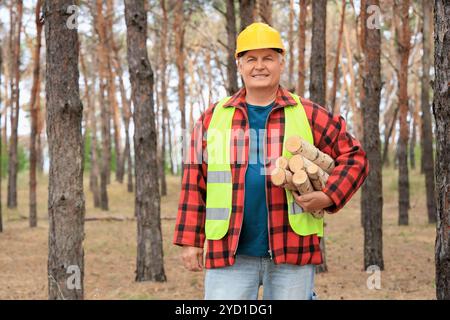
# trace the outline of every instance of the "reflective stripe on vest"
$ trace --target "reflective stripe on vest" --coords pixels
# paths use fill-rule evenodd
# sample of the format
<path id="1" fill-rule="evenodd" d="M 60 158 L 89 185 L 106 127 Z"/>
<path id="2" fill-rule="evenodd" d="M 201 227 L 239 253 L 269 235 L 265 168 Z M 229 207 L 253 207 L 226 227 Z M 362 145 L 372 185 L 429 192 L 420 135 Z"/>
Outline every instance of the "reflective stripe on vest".
<path id="1" fill-rule="evenodd" d="M 215 107 L 207 133 L 207 146 L 208 162 L 206 192 L 206 215 L 205 228 L 206 238 L 210 240 L 217 240 L 223 238 L 228 231 L 232 207 L 232 176 L 230 162 L 231 156 L 230 145 L 233 115 L 235 111 L 234 107 L 223 107 L 230 97 L 221 100 Z M 285 125 L 282 155 L 288 159 L 293 155 L 285 149 L 286 139 L 293 135 L 298 135 L 313 145 L 313 135 L 306 114 L 298 96 L 291 94 L 297 105 L 284 107 Z M 291 191 L 285 189 L 288 211 L 289 223 L 294 232 L 303 236 L 314 234 L 323 237 L 323 219 L 318 219 L 303 210 L 295 201 Z"/>

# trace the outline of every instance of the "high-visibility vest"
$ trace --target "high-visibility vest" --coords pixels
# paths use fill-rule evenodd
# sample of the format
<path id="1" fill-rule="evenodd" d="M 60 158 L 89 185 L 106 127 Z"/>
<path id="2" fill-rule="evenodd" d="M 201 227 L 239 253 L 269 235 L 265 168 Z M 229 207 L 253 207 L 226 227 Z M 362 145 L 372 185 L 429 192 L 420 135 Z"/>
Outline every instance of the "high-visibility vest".
<path id="1" fill-rule="evenodd" d="M 235 107 L 222 107 L 231 97 L 227 97 L 218 102 L 214 110 L 207 132 L 207 150 L 208 158 L 206 192 L 206 211 L 205 230 L 206 238 L 210 240 L 217 240 L 223 238 L 228 231 L 232 207 L 232 198 L 233 190 L 232 186 L 231 157 L 231 141 L 232 123 Z M 309 143 L 313 144 L 313 135 L 306 114 L 298 96 L 291 94 L 297 105 L 284 107 L 285 117 L 285 125 L 282 155 L 288 159 L 293 156 L 285 147 L 287 138 L 294 135 L 300 136 Z M 314 217 L 309 212 L 303 212 L 302 208 L 296 203 L 290 190 L 285 189 L 288 209 L 289 224 L 295 233 L 302 236 L 317 234 L 319 238 L 323 236 L 323 218 L 319 219 Z"/>

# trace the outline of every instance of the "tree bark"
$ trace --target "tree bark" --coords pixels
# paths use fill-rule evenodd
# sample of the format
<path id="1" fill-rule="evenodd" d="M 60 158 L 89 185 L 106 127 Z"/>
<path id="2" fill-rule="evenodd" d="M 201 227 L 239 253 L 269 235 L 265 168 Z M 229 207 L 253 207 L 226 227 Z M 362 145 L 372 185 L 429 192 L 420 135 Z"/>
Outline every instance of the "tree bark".
<path id="1" fill-rule="evenodd" d="M 111 152 L 111 137 L 110 130 L 111 110 L 109 98 L 112 95 L 108 94 L 108 98 L 105 97 L 105 92 L 108 92 L 108 74 L 109 72 L 107 47 L 105 43 L 106 39 L 106 33 L 105 20 L 103 14 L 103 4 L 102 0 L 96 0 L 96 9 L 94 14 L 95 28 L 99 39 L 97 48 L 98 52 L 99 66 L 99 99 L 101 111 L 101 126 L 102 148 L 102 154 L 100 176 L 100 206 L 102 210 L 109 210 L 109 204 L 107 188 L 110 178 Z"/>
<path id="2" fill-rule="evenodd" d="M 415 149 L 416 143 L 417 131 L 416 129 L 418 125 L 417 122 L 417 106 L 416 106 L 418 99 L 415 99 L 411 111 L 410 109 L 412 127 L 411 125 L 411 134 L 409 146 L 409 159 L 410 165 L 412 170 L 414 170 L 416 166 L 415 159 Z M 414 93 L 415 96 L 416 90 L 418 90 L 416 82 L 413 87 Z"/>
<path id="3" fill-rule="evenodd" d="M 107 88 L 106 80 L 99 76 L 99 100 L 101 108 L 101 127 L 102 149 L 102 154 L 100 174 L 100 208 L 105 211 L 109 210 L 109 200 L 108 196 L 107 187 L 110 175 L 111 152 L 110 129 L 110 116 L 108 100 L 105 97 L 105 91 Z"/>
<path id="4" fill-rule="evenodd" d="M 354 133 L 357 139 L 362 139 L 362 121 L 361 108 L 357 106 L 356 99 L 356 95 L 355 91 L 357 84 L 353 68 L 353 54 L 352 49 L 350 45 L 349 36 L 347 30 L 347 28 L 344 23 L 343 32 L 344 40 L 346 52 L 346 56 L 348 63 L 348 67 L 347 69 L 350 76 L 351 83 L 347 86 L 350 103 L 350 105 L 352 112 L 352 122 L 354 126 Z"/>
<path id="5" fill-rule="evenodd" d="M 181 117 L 181 127 L 182 137 L 188 136 L 186 130 L 186 115 L 185 106 L 186 102 L 185 93 L 185 67 L 184 63 L 186 59 L 185 54 L 184 46 L 185 24 L 183 1 L 177 1 L 175 5 L 174 11 L 174 27 L 173 27 L 175 34 L 175 56 L 176 64 L 178 75 L 178 101 Z M 187 152 L 187 149 L 189 141 L 185 141 L 184 142 L 185 138 L 182 143 L 182 161 L 184 161 L 184 153 Z M 183 175 L 183 166 L 181 166 L 181 178 Z"/>
<path id="6" fill-rule="evenodd" d="M 297 91 L 298 95 L 303 97 L 305 93 L 305 79 L 306 75 L 305 60 L 306 31 L 307 7 L 307 0 L 300 0 L 299 3 L 300 8 L 299 17 L 298 45 L 298 78 Z"/>
<path id="7" fill-rule="evenodd" d="M 239 0 L 240 10 L 240 31 L 244 30 L 246 27 L 255 21 L 255 10 L 256 0 Z"/>
<path id="8" fill-rule="evenodd" d="M 261 17 L 261 21 L 266 24 L 271 25 L 273 24 L 272 17 L 272 1 L 270 0 L 258 0 L 259 12 L 259 16 Z"/>
<path id="9" fill-rule="evenodd" d="M 8 106 L 10 103 L 10 98 L 8 95 L 8 86 L 10 83 L 10 76 L 8 71 L 8 67 L 6 65 L 11 59 L 9 56 L 9 50 L 6 49 L 6 46 L 3 46 L 4 53 L 2 51 L 3 59 L 7 61 L 6 62 L 4 69 L 4 74 L 3 72 L 4 78 L 3 82 L 4 84 L 4 98 L 2 114 L 4 118 L 4 125 L 3 125 L 1 134 L 2 144 L 4 149 L 7 150 L 7 132 Z"/>
<path id="10" fill-rule="evenodd" d="M 46 48 L 46 81 L 47 131 L 50 161 L 48 207 L 49 215 L 49 224 L 48 281 L 49 299 L 83 299 L 84 253 L 83 247 L 85 206 L 83 187 L 83 159 L 82 120 L 83 108 L 79 94 L 78 45 L 78 38 L 77 29 L 71 29 L 66 26 L 68 16 L 67 9 L 69 5 L 74 5 L 74 1 L 66 0 L 46 0 L 44 5 Z"/>
<path id="11" fill-rule="evenodd" d="M 310 61 L 310 84 L 309 88 L 310 94 L 310 100 L 322 106 L 326 106 L 326 46 L 326 0 L 314 0 L 312 3 L 312 37 L 311 52 L 314 52 L 314 56 Z M 320 243 L 324 262 L 316 267 L 316 273 L 327 272 L 327 268 L 325 256 L 325 237 L 322 237 Z"/>
<path id="12" fill-rule="evenodd" d="M 379 29 L 368 29 L 366 23 L 363 23 L 365 30 L 364 34 L 366 46 L 364 48 L 365 64 L 364 62 L 363 78 L 364 98 L 361 102 L 363 121 L 363 146 L 370 164 L 370 172 L 365 182 L 362 187 L 361 204 L 364 225 L 364 267 L 366 271 L 369 266 L 376 265 L 382 270 L 384 269 L 382 235 L 382 211 L 383 205 L 381 148 L 379 126 L 379 120 L 381 93 L 381 34 Z M 366 7 L 361 9 L 367 11 L 367 7 L 372 5 L 379 6 L 379 0 L 365 0 Z"/>
<path id="13" fill-rule="evenodd" d="M 167 187 L 165 171 L 166 163 L 166 121 L 168 109 L 167 92 L 167 48 L 168 28 L 169 24 L 165 0 L 160 0 L 160 4 L 162 11 L 163 15 L 161 33 L 161 43 L 160 47 L 161 65 L 161 102 L 162 106 L 161 133 L 162 137 L 161 142 L 161 152 L 160 157 L 159 176 L 161 183 L 161 196 L 167 195 Z"/>
<path id="14" fill-rule="evenodd" d="M 389 162 L 389 154 L 388 156 L 389 150 L 389 144 L 390 138 L 392 134 L 394 126 L 397 121 L 397 117 L 399 108 L 397 106 L 394 111 L 390 125 L 386 135 L 385 136 L 385 140 L 383 153 L 382 160 L 382 165 L 388 164 Z M 394 161 L 395 163 L 395 158 Z"/>
<path id="15" fill-rule="evenodd" d="M 0 232 L 3 232 L 2 210 L 2 159 L 3 155 L 2 148 L 2 140 L 0 137 Z M 3 71 L 3 54 L 2 47 L 3 49 L 3 44 L 0 40 L 0 90 L 1 88 Z M 3 107 L 2 100 L 1 90 L 0 91 L 0 105 L 4 108 L 6 107 L 6 103 Z M 3 110 L 0 113 L 0 128 L 1 126 L 2 114 Z"/>
<path id="16" fill-rule="evenodd" d="M 37 99 L 36 103 L 37 115 L 37 129 L 36 136 L 37 134 L 36 141 L 36 157 L 37 169 L 41 174 L 44 170 L 44 166 L 43 145 L 41 135 L 44 127 L 45 121 L 45 110 L 46 109 L 42 110 L 41 105 L 41 99 Z M 45 74 L 41 74 L 41 80 Z"/>
<path id="17" fill-rule="evenodd" d="M 227 44 L 228 48 L 227 53 L 227 68 L 228 84 L 227 89 L 228 95 L 232 95 L 238 91 L 237 69 L 235 56 L 236 46 L 236 24 L 235 9 L 234 0 L 226 0 L 226 16 L 227 24 L 226 22 L 227 40 Z"/>
<path id="18" fill-rule="evenodd" d="M 434 40 L 435 44 L 434 65 L 435 70 L 434 93 L 433 111 L 436 125 L 436 173 L 435 177 L 436 181 L 437 219 L 435 255 L 436 271 L 436 295 L 439 300 L 450 300 L 450 237 L 449 233 L 450 227 L 450 118 L 450 89 L 449 85 L 450 73 L 450 2 L 447 0 L 435 0 L 434 13 L 434 27 L 435 33 Z"/>
<path id="19" fill-rule="evenodd" d="M 294 77 L 294 21 L 295 15 L 294 4 L 294 0 L 290 0 L 289 3 L 289 27 L 288 40 L 289 54 L 288 77 L 288 90 L 292 92 L 296 91 L 295 90 Z"/>
<path id="20" fill-rule="evenodd" d="M 115 76 L 112 65 L 113 45 L 112 41 L 113 35 L 113 23 L 114 19 L 113 0 L 106 0 L 106 13 L 105 24 L 106 30 L 103 32 L 106 37 L 103 43 L 105 47 L 105 51 L 107 54 L 107 73 L 108 95 L 108 99 L 110 103 L 110 111 L 112 115 L 114 134 L 114 147 L 116 163 L 115 177 L 119 184 L 123 182 L 124 171 L 122 151 L 121 130 L 121 121 L 119 109 L 116 97 L 116 89 Z"/>
<path id="21" fill-rule="evenodd" d="M 338 79 L 339 61 L 341 53 L 342 41 L 342 37 L 345 19 L 346 0 L 342 0 L 341 18 L 340 22 L 340 26 L 338 34 L 338 38 L 336 52 L 335 64 L 333 72 L 333 83 L 331 92 L 330 105 L 331 111 L 334 115 L 335 112 L 339 113 L 339 108 L 337 111 L 335 106 L 336 100 L 336 95 Z"/>
<path id="22" fill-rule="evenodd" d="M 22 24 L 23 4 L 23 0 L 18 0 L 16 3 L 16 12 L 11 8 L 11 34 L 13 41 L 10 47 L 11 48 L 10 55 L 12 60 L 11 69 L 11 112 L 10 116 L 11 130 L 9 149 L 8 176 L 8 187 L 7 204 L 8 208 L 17 208 L 17 182 L 18 160 L 17 156 L 18 152 L 18 125 L 20 105 L 19 102 L 20 90 L 19 86 L 20 80 L 20 44 Z"/>
<path id="23" fill-rule="evenodd" d="M 310 84 L 309 88 L 310 94 L 310 100 L 324 107 L 326 106 L 326 4 L 327 0 L 314 0 L 312 3 L 312 37 L 311 52 L 314 52 L 314 56 L 310 61 Z"/>
<path id="24" fill-rule="evenodd" d="M 128 192 L 133 192 L 133 166 L 131 154 L 130 141 L 129 129 L 131 114 L 131 102 L 127 97 L 123 79 L 123 71 L 121 65 L 122 64 L 119 55 L 119 49 L 115 43 L 113 35 L 111 39 L 112 43 L 113 53 L 114 53 L 113 60 L 114 69 L 118 79 L 120 92 L 121 96 L 121 101 L 123 113 L 123 118 L 125 130 L 125 148 L 123 154 L 123 166 L 127 165 L 127 188 Z"/>
<path id="25" fill-rule="evenodd" d="M 407 88 L 408 80 L 408 63 L 410 48 L 410 40 L 409 17 L 408 11 L 410 6 L 409 0 L 395 0 L 394 6 L 399 24 L 396 29 L 398 41 L 397 49 L 400 68 L 398 74 L 398 91 L 400 131 L 400 136 L 398 142 L 398 156 L 399 178 L 398 182 L 399 200 L 399 225 L 408 225 L 408 212 L 410 204 L 409 197 L 409 182 L 408 163 L 407 159 L 408 155 L 407 151 L 409 134 L 407 119 L 408 111 L 408 92 Z"/>
<path id="26" fill-rule="evenodd" d="M 36 179 L 37 153 L 37 147 L 36 142 L 38 118 L 37 100 L 40 100 L 40 60 L 41 38 L 43 23 L 40 18 L 42 1 L 38 0 L 35 9 L 36 39 L 33 55 L 33 82 L 31 92 L 30 110 L 31 115 L 30 152 L 29 189 L 30 187 L 29 196 L 29 223 L 30 227 L 37 227 L 37 216 L 36 193 L 37 180 Z"/>
<path id="27" fill-rule="evenodd" d="M 136 183 L 135 210 L 137 219 L 138 241 L 137 260 L 136 281 L 166 281 L 163 263 L 162 236 L 160 222 L 160 199 L 158 182 L 157 155 L 157 149 L 153 93 L 153 72 L 147 54 L 146 40 L 147 36 L 147 13 L 141 0 L 125 0 L 125 15 L 127 30 L 127 52 L 130 78 L 132 87 L 132 94 L 134 106 L 134 115 L 135 131 L 134 136 L 135 158 L 135 175 Z"/>
<path id="28" fill-rule="evenodd" d="M 432 122 L 430 108 L 430 99 L 429 95 L 430 87 L 430 70 L 431 64 L 430 59 L 431 53 L 433 25 L 433 3 L 430 1 L 422 0 L 423 18 L 423 48 L 422 63 L 421 92 L 422 126 L 422 144 L 422 155 L 423 171 L 425 175 L 426 195 L 427 203 L 428 223 L 436 223 L 436 205 L 434 181 L 435 170 L 434 169 L 433 142 Z"/>
<path id="29" fill-rule="evenodd" d="M 86 129 L 87 133 L 90 133 L 90 140 L 91 140 L 89 153 L 90 159 L 90 178 L 89 183 L 90 189 L 93 195 L 94 208 L 99 208 L 101 205 L 100 192 L 98 183 L 99 177 L 99 169 L 97 157 L 97 136 L 96 113 L 96 108 L 95 101 L 93 104 L 92 99 L 95 95 L 91 93 L 90 88 L 88 81 L 88 76 L 84 58 L 84 56 L 80 50 L 80 63 L 83 76 L 84 83 L 86 95 L 87 106 L 88 110 L 87 114 L 89 125 Z M 92 87 L 95 88 L 95 80 Z"/>
<path id="30" fill-rule="evenodd" d="M 168 138 L 169 150 L 170 168 L 172 176 L 173 175 L 175 175 L 175 169 L 176 165 L 174 162 L 173 155 L 172 140 L 172 136 L 171 127 L 172 129 L 171 122 L 171 118 L 169 113 L 166 120 L 168 122 L 166 123 L 168 131 L 168 135 L 169 139 Z"/>
<path id="31" fill-rule="evenodd" d="M 132 193 L 134 189 L 133 184 L 133 164 L 131 154 L 131 150 L 129 134 L 128 129 L 126 132 L 126 143 L 124 153 L 126 154 L 127 158 L 127 191 L 131 193 Z"/>

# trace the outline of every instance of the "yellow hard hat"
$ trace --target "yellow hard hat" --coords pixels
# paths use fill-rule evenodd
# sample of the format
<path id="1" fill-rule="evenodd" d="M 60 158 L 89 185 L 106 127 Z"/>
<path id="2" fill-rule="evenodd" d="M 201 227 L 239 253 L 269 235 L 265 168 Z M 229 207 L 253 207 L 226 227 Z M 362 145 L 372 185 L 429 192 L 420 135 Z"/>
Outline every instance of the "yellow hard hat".
<path id="1" fill-rule="evenodd" d="M 268 48 L 279 49 L 282 53 L 286 52 L 282 42 L 280 34 L 277 30 L 264 23 L 257 22 L 249 25 L 238 35 L 236 48 L 235 57 L 238 58 L 239 53 L 251 50 L 260 49 L 270 49 Z"/>

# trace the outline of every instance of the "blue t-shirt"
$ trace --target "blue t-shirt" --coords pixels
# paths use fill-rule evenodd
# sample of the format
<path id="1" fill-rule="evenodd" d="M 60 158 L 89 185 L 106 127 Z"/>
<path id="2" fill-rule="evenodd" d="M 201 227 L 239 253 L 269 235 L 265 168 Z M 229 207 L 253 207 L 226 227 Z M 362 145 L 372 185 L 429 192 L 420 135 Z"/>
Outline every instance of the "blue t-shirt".
<path id="1" fill-rule="evenodd" d="M 266 193 L 264 169 L 264 147 L 265 125 L 269 114 L 274 104 L 274 102 L 267 106 L 256 106 L 247 104 L 247 108 L 250 132 L 249 136 L 250 140 L 249 161 L 248 167 L 246 172 L 245 183 L 244 216 L 236 254 L 264 257 L 269 256 L 268 229 L 268 214 L 266 202 Z"/>

